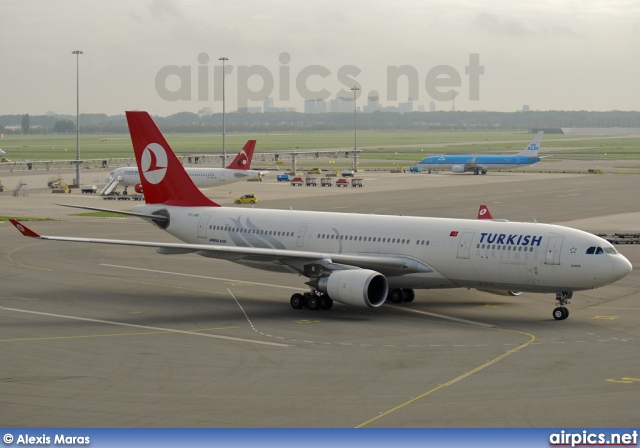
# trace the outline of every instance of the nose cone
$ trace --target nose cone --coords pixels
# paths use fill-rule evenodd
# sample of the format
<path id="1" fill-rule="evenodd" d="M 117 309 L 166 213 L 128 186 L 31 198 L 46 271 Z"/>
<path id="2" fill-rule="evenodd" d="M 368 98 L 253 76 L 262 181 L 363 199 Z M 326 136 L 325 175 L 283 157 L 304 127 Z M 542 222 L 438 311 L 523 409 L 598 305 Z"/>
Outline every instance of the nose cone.
<path id="1" fill-rule="evenodd" d="M 620 279 L 624 277 L 630 273 L 633 268 L 631 263 L 622 255 L 618 254 L 614 259 L 613 272 L 616 279 Z"/>

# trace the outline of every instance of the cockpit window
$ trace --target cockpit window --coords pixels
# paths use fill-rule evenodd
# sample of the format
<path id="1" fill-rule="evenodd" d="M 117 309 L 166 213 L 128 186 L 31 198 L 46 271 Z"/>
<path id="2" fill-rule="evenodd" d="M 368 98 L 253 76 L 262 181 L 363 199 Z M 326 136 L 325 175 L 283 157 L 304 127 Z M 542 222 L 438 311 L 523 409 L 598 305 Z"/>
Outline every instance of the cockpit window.
<path id="1" fill-rule="evenodd" d="M 618 253 L 615 248 L 611 247 L 604 247 L 606 248 L 598 247 L 589 247 L 586 252 L 586 254 L 605 254 L 603 253 L 612 254 L 616 254 Z"/>

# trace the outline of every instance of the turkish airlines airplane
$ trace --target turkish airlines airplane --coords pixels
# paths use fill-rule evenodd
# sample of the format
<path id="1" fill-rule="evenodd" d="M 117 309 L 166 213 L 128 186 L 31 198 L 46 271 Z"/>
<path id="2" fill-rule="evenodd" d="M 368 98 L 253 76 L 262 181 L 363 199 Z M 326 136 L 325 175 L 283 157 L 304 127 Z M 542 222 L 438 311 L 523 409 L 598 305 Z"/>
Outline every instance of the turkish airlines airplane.
<path id="1" fill-rule="evenodd" d="M 256 143 L 256 140 L 249 140 L 231 163 L 225 168 L 212 168 L 190 167 L 185 168 L 187 173 L 197 187 L 202 188 L 214 187 L 239 181 L 256 180 L 265 172 L 250 170 L 251 163 Z M 143 191 L 138 169 L 137 167 L 122 167 L 114 170 L 105 178 L 106 184 L 99 194 L 103 195 L 107 195 L 113 191 L 119 184 L 125 187 L 124 195 L 129 187 L 134 186 L 136 192 L 142 193 Z"/>
<path id="2" fill-rule="evenodd" d="M 392 302 L 411 301 L 416 297 L 413 289 L 474 288 L 497 293 L 522 292 L 557 293 L 557 305 L 553 312 L 554 319 L 561 320 L 568 316 L 566 305 L 573 292 L 601 287 L 620 280 L 632 270 L 632 264 L 607 241 L 590 233 L 557 225 L 486 220 L 474 220 L 285 210 L 224 208 L 209 199 L 196 187 L 147 112 L 126 112 L 147 204 L 133 207 L 132 212 L 116 212 L 143 218 L 172 235 L 182 242 L 170 243 L 40 235 L 15 220 L 11 221 L 25 236 L 47 240 L 153 247 L 160 254 L 171 255 L 193 253 L 270 271 L 283 271 L 305 276 L 310 290 L 304 294 L 292 294 L 290 301 L 292 308 L 330 309 L 334 301 L 362 308 L 378 308 L 389 298 Z M 78 207 L 93 210 L 105 210 L 92 207 Z"/>
<path id="3" fill-rule="evenodd" d="M 423 168 L 434 169 L 450 168 L 454 173 L 463 173 L 471 171 L 475 174 L 485 174 L 490 169 L 496 170 L 501 169 L 518 168 L 522 166 L 529 166 L 542 160 L 538 153 L 543 134 L 543 131 L 539 131 L 530 142 L 525 149 L 514 155 L 451 155 L 431 156 L 423 159 L 417 164 Z"/>

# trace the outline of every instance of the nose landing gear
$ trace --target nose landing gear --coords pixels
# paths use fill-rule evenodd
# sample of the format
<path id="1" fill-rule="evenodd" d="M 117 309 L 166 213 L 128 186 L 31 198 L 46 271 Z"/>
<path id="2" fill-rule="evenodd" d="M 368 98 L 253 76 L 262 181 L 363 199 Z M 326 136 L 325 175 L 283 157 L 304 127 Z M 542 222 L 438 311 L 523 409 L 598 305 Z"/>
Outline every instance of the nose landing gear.
<path id="1" fill-rule="evenodd" d="M 553 316 L 555 320 L 562 320 L 566 319 L 569 315 L 569 310 L 565 307 L 569 302 L 572 297 L 573 291 L 563 292 L 556 292 L 556 307 L 553 311 Z"/>

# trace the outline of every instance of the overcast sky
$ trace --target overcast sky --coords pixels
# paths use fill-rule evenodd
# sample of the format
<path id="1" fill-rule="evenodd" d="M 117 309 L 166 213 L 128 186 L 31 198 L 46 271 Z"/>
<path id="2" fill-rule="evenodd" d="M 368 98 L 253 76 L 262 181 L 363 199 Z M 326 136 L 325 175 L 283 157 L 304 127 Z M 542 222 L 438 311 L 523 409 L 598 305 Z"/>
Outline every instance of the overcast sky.
<path id="1" fill-rule="evenodd" d="M 355 85 L 360 86 L 358 106 L 364 105 L 368 96 L 377 92 L 383 105 L 393 105 L 393 86 L 397 85 L 397 100 L 404 103 L 411 94 L 415 103 L 427 106 L 433 98 L 439 111 L 452 109 L 448 94 L 456 95 L 456 110 L 515 111 L 527 104 L 534 110 L 640 110 L 640 3 L 636 0 L 385 0 L 333 0 L 310 2 L 287 0 L 0 0 L 1 66 L 0 114 L 76 113 L 76 57 L 70 52 L 80 49 L 80 112 L 116 114 L 135 109 L 162 116 L 209 107 L 217 112 L 222 110 L 219 57 L 226 56 L 233 71 L 225 78 L 226 111 L 236 110 L 238 105 L 263 106 L 250 98 L 270 96 L 275 106 L 303 108 L 304 99 L 311 93 L 332 99 Z M 409 76 L 390 77 L 387 70 L 399 67 L 419 81 L 410 88 Z"/>

